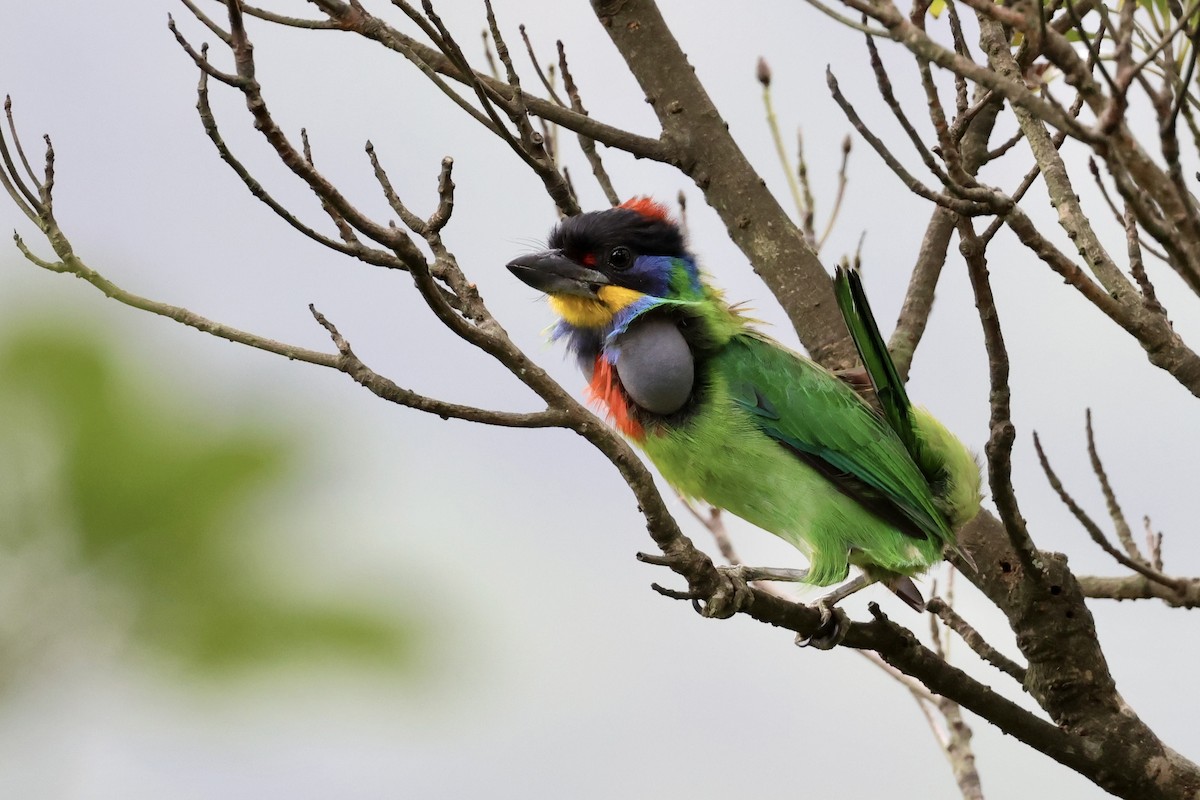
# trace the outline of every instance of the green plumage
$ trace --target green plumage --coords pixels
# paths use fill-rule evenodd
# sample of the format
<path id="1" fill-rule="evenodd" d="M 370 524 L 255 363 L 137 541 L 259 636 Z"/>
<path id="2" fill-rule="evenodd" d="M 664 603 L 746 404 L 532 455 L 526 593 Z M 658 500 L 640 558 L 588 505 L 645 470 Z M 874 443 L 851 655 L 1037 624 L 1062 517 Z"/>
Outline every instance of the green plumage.
<path id="1" fill-rule="evenodd" d="M 679 230 L 663 207 L 639 198 L 619 208 L 564 219 L 550 236 L 550 250 L 516 258 L 508 266 L 518 278 L 550 294 L 563 318 L 555 332 L 580 359 L 595 398 L 607 405 L 613 422 L 645 451 L 667 480 L 682 493 L 727 510 L 791 542 L 811 559 L 807 582 L 825 586 L 845 579 L 852 564 L 880 580 L 920 574 L 956 546 L 954 530 L 976 515 L 980 502 L 980 469 L 969 451 L 925 410 L 912 406 L 872 315 L 857 274 L 839 269 L 834 293 L 875 391 L 878 411 L 836 375 L 762 335 L 701 276 Z"/>
<path id="2" fill-rule="evenodd" d="M 690 305 L 690 326 L 702 328 L 706 358 L 696 409 L 679 423 L 655 426 L 639 443 L 667 480 L 682 493 L 725 509 L 789 541 L 810 558 L 809 583 L 827 585 L 844 580 L 852 563 L 878 578 L 919 574 L 941 559 L 944 549 L 955 548 L 954 527 L 970 519 L 979 508 L 979 470 L 971 453 L 927 412 L 911 406 L 869 311 L 855 275 L 839 274 L 836 289 L 842 307 L 885 411 L 882 417 L 845 382 L 825 369 L 756 332 L 712 290 L 687 305 L 670 305 L 677 311 Z"/>
<path id="3" fill-rule="evenodd" d="M 935 507 L 930 487 L 891 429 L 846 384 L 805 359 L 755 335 L 736 334 L 709 363 L 703 403 L 686 423 L 650 434 L 640 443 L 666 479 L 683 493 L 725 509 L 789 541 L 811 559 L 808 583 L 827 585 L 845 580 L 850 563 L 905 575 L 918 574 L 937 561 L 953 535 Z M 917 538 L 900 532 L 897 525 L 870 511 L 811 461 L 824 458 L 835 469 L 861 480 L 874 499 L 893 504 L 927 536 Z"/>

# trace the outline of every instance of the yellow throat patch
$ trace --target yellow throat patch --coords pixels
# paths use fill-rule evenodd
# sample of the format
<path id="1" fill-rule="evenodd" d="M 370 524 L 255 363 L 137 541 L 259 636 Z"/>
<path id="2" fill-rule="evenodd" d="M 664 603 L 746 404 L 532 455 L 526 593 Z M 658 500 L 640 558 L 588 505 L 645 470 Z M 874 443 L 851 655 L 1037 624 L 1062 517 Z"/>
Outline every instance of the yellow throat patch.
<path id="1" fill-rule="evenodd" d="M 643 293 L 628 288 L 610 285 L 599 288 L 596 298 L 587 298 L 574 295 L 556 294 L 550 295 L 549 302 L 551 309 L 570 325 L 583 328 L 600 328 L 608 324 L 616 313 L 643 297 Z"/>

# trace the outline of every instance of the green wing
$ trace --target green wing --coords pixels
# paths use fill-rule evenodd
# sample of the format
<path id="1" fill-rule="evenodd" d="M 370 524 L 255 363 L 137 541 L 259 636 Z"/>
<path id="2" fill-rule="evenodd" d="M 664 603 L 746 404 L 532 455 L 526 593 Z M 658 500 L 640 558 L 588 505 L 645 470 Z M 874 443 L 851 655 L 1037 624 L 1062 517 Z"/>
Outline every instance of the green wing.
<path id="1" fill-rule="evenodd" d="M 950 543 L 953 535 L 935 505 L 928 483 L 891 427 L 856 395 L 852 389 L 824 369 L 770 341 L 750 334 L 733 337 L 715 364 L 727 380 L 735 403 L 751 414 L 760 429 L 830 479 L 841 490 L 907 535 Z"/>
<path id="2" fill-rule="evenodd" d="M 920 451 L 910 416 L 911 405 L 902 380 L 897 371 L 870 308 L 857 270 L 839 266 L 836 270 L 834 282 L 835 295 L 842 315 L 874 389 L 880 406 L 888 423 L 900 438 L 908 452 L 914 455 Z"/>

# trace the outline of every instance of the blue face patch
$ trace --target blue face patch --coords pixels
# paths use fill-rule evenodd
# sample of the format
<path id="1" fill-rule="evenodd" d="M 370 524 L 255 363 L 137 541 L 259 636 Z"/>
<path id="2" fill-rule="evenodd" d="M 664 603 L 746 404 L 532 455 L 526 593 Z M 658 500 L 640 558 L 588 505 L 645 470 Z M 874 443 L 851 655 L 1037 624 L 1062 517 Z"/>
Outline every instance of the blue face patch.
<path id="1" fill-rule="evenodd" d="M 702 293 L 699 271 L 694 261 L 686 257 L 654 255 L 643 255 L 636 258 L 628 269 L 609 274 L 614 284 L 630 288 L 653 297 L 674 300 L 686 300 L 699 297 Z"/>
<path id="2" fill-rule="evenodd" d="M 669 297 L 671 275 L 676 259 L 669 256 L 638 256 L 630 268 L 614 276 L 614 282 L 637 290 L 657 298 Z"/>

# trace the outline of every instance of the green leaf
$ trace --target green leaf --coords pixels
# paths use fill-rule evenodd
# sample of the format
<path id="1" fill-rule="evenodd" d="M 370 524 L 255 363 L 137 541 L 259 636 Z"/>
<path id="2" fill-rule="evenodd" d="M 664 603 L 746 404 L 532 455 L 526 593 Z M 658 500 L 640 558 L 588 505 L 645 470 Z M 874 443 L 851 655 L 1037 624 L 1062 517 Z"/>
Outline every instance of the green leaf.
<path id="1" fill-rule="evenodd" d="M 50 581 L 84 575 L 83 586 L 120 601 L 132 646 L 190 670 L 209 673 L 317 656 L 397 667 L 410 666 L 421 631 L 415 622 L 373 608 L 370 602 L 321 602 L 279 576 L 286 553 L 274 553 L 259 537 L 260 520 L 251 510 L 282 491 L 297 463 L 304 434 L 273 421 L 214 419 L 178 386 L 159 377 L 141 376 L 99 336 L 64 319 L 45 319 L 40 324 L 15 330 L 0 345 L 0 484 L 23 487 L 18 491 L 0 492 L 0 546 L 12 554 L 50 537 L 66 562 L 48 573 Z M 29 625 L 71 636 L 72 619 L 47 619 Z M 3 447 L 4 442 L 23 442 L 23 447 Z"/>

